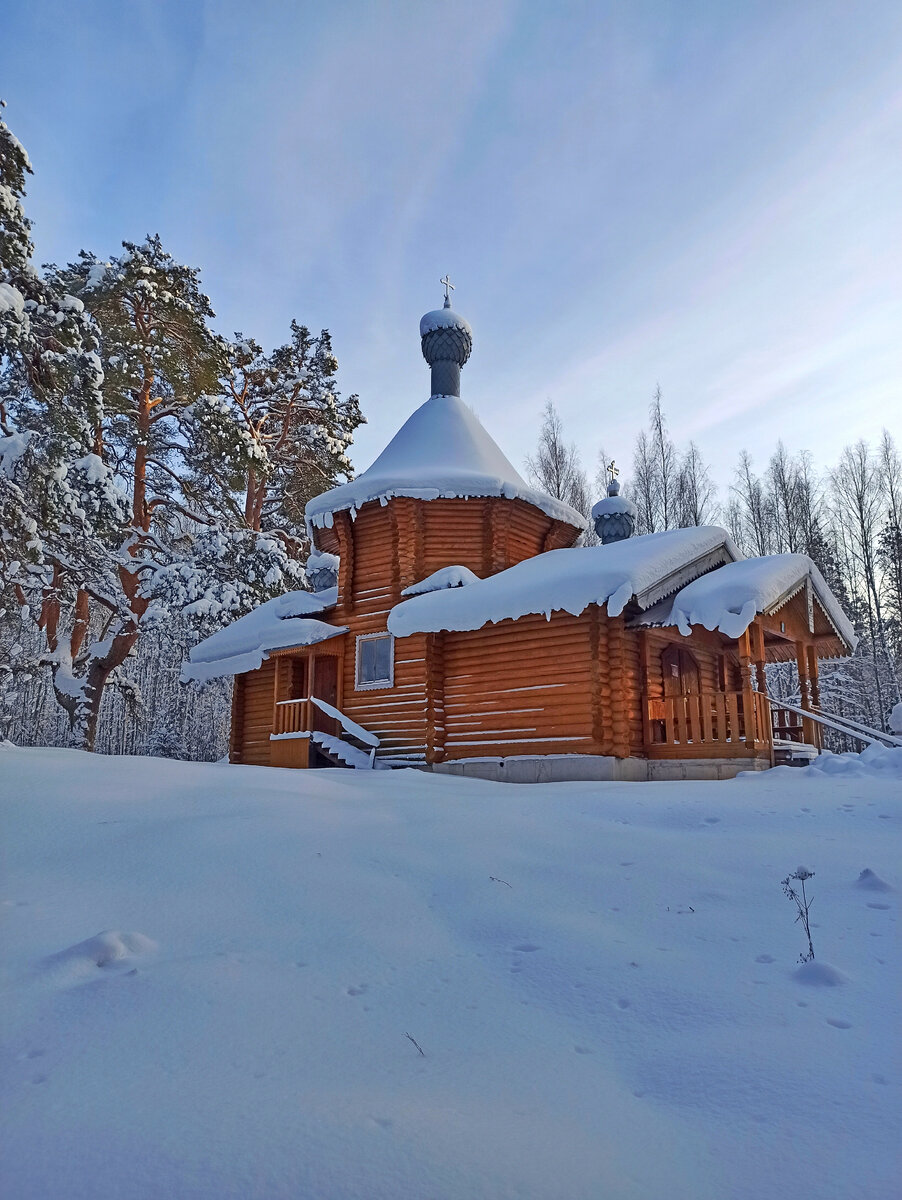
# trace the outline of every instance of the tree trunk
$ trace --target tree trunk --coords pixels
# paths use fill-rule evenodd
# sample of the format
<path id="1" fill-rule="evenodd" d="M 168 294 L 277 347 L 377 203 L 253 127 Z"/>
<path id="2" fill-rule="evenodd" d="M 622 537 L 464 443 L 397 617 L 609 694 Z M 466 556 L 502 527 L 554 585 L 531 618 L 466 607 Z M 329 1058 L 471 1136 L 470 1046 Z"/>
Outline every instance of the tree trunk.
<path id="1" fill-rule="evenodd" d="M 94 751 L 98 721 L 105 687 L 113 671 L 124 663 L 137 641 L 139 634 L 136 621 L 128 618 L 116 634 L 98 645 L 98 649 L 106 647 L 105 652 L 90 658 L 84 675 L 78 678 L 82 685 L 80 689 L 66 689 L 58 675 L 63 666 L 59 663 L 54 667 L 53 682 L 57 700 L 68 714 L 73 743 L 81 749 Z"/>

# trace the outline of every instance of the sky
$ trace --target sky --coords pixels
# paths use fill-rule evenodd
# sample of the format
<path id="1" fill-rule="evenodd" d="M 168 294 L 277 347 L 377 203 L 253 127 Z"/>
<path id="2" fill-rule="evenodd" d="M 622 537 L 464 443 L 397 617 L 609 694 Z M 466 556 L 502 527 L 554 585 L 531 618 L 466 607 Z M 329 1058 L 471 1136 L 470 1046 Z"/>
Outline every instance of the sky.
<path id="1" fill-rule="evenodd" d="M 544 403 L 554 402 L 591 475 L 602 446 L 628 477 L 633 445 L 657 384 L 676 443 L 697 442 L 723 489 L 743 448 L 761 468 L 779 439 L 828 467 L 850 440 L 877 438 L 884 425 L 902 441 L 902 6 L 895 0 L 598 2 L 352 3 L 199 0 L 40 0 L 13 5 L 1 9 L 0 86 L 8 122 L 35 164 L 26 202 L 40 261 L 69 261 L 83 246 L 105 256 L 153 231 L 178 259 L 200 268 L 223 334 L 240 330 L 271 347 L 287 340 L 291 318 L 332 332 L 342 392 L 358 392 L 369 423 L 359 430 L 352 457 L 364 469 L 430 389 L 418 342 L 418 317 L 442 303 L 441 275 L 451 273 L 455 306 L 474 329 L 474 352 L 462 375 L 462 393 L 518 468 L 534 447 Z"/>

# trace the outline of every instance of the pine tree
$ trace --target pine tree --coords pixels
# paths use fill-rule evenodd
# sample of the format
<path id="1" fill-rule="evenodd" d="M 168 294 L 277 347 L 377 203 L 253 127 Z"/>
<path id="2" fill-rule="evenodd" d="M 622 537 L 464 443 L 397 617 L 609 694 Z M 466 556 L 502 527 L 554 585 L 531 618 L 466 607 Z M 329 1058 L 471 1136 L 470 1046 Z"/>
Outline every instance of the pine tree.
<path id="1" fill-rule="evenodd" d="M 257 342 L 236 333 L 219 394 L 245 437 L 248 449 L 241 485 L 244 522 L 249 529 L 270 532 L 301 552 L 305 547 L 304 509 L 308 500 L 353 474 L 348 452 L 355 429 L 364 421 L 356 394 L 342 399 L 335 377 L 338 365 L 327 329 L 314 338 L 307 327 L 291 321 L 291 340 L 266 356 Z"/>

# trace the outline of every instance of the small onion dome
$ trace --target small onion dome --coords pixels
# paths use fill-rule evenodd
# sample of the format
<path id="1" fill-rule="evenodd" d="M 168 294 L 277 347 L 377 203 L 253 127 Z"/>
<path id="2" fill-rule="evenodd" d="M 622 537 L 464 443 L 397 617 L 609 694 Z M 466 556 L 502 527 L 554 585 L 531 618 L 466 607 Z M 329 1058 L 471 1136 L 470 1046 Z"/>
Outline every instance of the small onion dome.
<path id="1" fill-rule="evenodd" d="M 439 362 L 450 362 L 456 364 L 459 369 L 468 361 L 472 348 L 472 331 L 467 321 L 452 310 L 447 300 L 444 308 L 425 313 L 420 322 L 420 332 L 423 355 L 429 365 L 433 366 Z"/>
<path id="2" fill-rule="evenodd" d="M 314 549 L 309 556 L 305 567 L 306 579 L 315 593 L 323 591 L 336 586 L 338 581 L 339 563 L 338 556 L 322 551 Z"/>
<path id="3" fill-rule="evenodd" d="M 619 495 L 620 487 L 619 483 L 615 477 L 608 485 L 606 497 L 596 503 L 593 507 L 591 513 L 597 535 L 604 545 L 629 538 L 633 534 L 638 511 L 635 505 L 629 500 Z"/>

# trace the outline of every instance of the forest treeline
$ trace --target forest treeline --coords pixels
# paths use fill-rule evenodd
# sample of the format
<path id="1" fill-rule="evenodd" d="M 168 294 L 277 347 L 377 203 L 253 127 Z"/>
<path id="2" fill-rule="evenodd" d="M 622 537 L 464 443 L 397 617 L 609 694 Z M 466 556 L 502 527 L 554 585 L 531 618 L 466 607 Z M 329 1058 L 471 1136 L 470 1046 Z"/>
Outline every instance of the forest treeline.
<path id="1" fill-rule="evenodd" d="M 209 760 L 225 752 L 231 684 L 180 685 L 180 665 L 195 641 L 270 597 L 305 585 L 304 564 L 309 549 L 302 515 L 307 499 L 352 476 L 349 448 L 363 418 L 357 395 L 341 396 L 331 336 L 290 320 L 284 344 L 267 351 L 250 335 L 221 336 L 197 269 L 178 262 L 155 235 L 99 253 L 83 250 L 67 265 L 36 266 L 24 195 L 32 169 L 24 149 L 0 118 L 0 735 L 21 744 L 75 745 L 115 753 L 143 753 Z M 818 470 L 807 452 L 791 454 L 780 444 L 760 471 L 741 453 L 728 495 L 719 496 L 698 448 L 672 438 L 659 389 L 651 402 L 648 427 L 639 434 L 625 488 L 638 507 L 638 533 L 705 523 L 723 523 L 746 555 L 801 551 L 814 559 L 862 638 L 854 657 L 827 665 L 822 675 L 825 704 L 881 729 L 900 692 L 902 653 L 902 462 L 888 431 L 878 446 L 850 445 L 832 469 Z M 587 514 L 607 483 L 604 463 L 591 481 L 552 404 L 548 404 L 527 470 L 544 489 Z M 790 699 L 796 685 L 791 665 L 772 668 L 773 688 Z"/>

